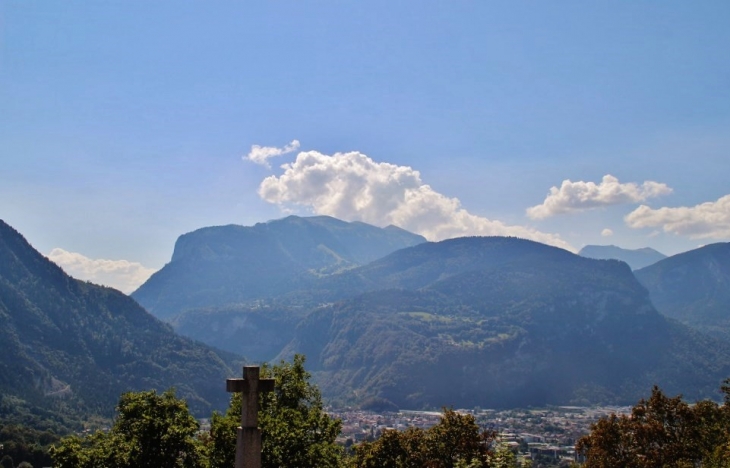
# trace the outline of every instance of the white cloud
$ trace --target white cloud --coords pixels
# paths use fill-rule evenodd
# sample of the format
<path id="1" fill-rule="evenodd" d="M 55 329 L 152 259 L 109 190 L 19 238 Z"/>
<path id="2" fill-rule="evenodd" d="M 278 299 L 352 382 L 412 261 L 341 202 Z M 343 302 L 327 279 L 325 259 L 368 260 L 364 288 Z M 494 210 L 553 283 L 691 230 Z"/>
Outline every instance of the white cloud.
<path id="1" fill-rule="evenodd" d="M 128 294 L 135 290 L 150 277 L 156 271 L 139 263 L 122 260 L 91 259 L 79 253 L 69 252 L 59 248 L 55 248 L 49 253 L 48 258 L 63 268 L 66 273 L 76 278 L 112 287 Z"/>
<path id="2" fill-rule="evenodd" d="M 609 237 L 613 235 L 614 234 L 612 230 L 608 228 L 602 229 L 601 236 L 605 237 Z"/>
<path id="3" fill-rule="evenodd" d="M 557 235 L 545 233 L 527 227 L 507 225 L 501 222 L 474 215 L 465 210 L 457 198 L 451 198 L 435 191 L 421 180 L 420 173 L 410 167 L 376 162 L 366 155 L 358 152 L 338 153 L 331 156 L 314 151 L 300 152 L 293 163 L 283 165 L 284 173 L 279 176 L 269 176 L 260 183 L 259 194 L 263 200 L 283 206 L 290 205 L 308 206 L 314 213 L 332 216 L 349 221 L 357 220 L 380 226 L 392 224 L 423 235 L 430 240 L 436 240 L 469 235 L 496 235 L 521 237 L 573 250 L 570 246 Z"/>
<path id="4" fill-rule="evenodd" d="M 646 180 L 641 186 L 634 183 L 620 183 L 616 177 L 609 175 L 605 175 L 600 183 L 564 180 L 560 188 L 553 186 L 542 204 L 527 209 L 527 215 L 533 219 L 542 219 L 557 215 L 613 205 L 642 202 L 649 198 L 670 194 L 673 190 L 665 184 Z"/>
<path id="5" fill-rule="evenodd" d="M 677 207 L 673 208 L 665 207 L 655 209 L 642 205 L 626 216 L 625 221 L 628 226 L 635 228 L 660 227 L 664 232 L 687 236 L 694 239 L 711 238 L 730 238 L 730 195 L 726 195 L 713 202 L 707 202 L 691 207 Z"/>
<path id="6" fill-rule="evenodd" d="M 297 140 L 292 140 L 292 142 L 282 148 L 272 147 L 267 147 L 256 145 L 252 145 L 250 152 L 243 159 L 248 160 L 253 162 L 271 168 L 268 159 L 290 153 L 296 151 L 300 148 L 300 142 Z"/>

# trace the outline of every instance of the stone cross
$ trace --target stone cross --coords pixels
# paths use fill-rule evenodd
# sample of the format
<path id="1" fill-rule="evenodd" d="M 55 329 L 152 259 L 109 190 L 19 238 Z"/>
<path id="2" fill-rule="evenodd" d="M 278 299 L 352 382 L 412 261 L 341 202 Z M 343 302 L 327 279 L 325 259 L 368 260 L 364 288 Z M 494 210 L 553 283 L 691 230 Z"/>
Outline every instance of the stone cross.
<path id="1" fill-rule="evenodd" d="M 257 426 L 259 394 L 265 392 L 270 392 L 274 390 L 274 379 L 259 379 L 260 368 L 256 366 L 244 366 L 243 371 L 243 378 L 227 379 L 226 384 L 226 392 L 242 392 L 242 403 L 241 426 L 237 428 L 237 438 L 235 462 L 235 468 L 261 468 L 261 433 Z"/>

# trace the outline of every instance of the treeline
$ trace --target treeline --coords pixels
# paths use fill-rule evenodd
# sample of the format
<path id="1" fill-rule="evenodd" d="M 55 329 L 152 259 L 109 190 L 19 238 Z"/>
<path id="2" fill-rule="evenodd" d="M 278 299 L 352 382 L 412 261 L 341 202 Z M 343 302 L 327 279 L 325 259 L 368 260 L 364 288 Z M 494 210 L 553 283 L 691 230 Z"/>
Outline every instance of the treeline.
<path id="1" fill-rule="evenodd" d="M 346 449 L 335 442 L 341 428 L 341 422 L 328 416 L 324 410 L 319 390 L 310 381 L 310 375 L 304 368 L 305 357 L 297 355 L 292 362 L 262 367 L 262 377 L 275 378 L 275 391 L 262 396 L 259 423 L 263 433 L 262 466 L 266 468 L 514 468 L 520 466 L 514 454 L 501 445 L 496 432 L 480 429 L 472 415 L 463 415 L 446 408 L 439 423 L 429 429 L 409 428 L 405 431 L 387 430 L 377 440 L 365 442 Z M 240 394 L 234 395 L 225 414 L 214 413 L 209 431 L 202 431 L 183 400 L 171 390 L 160 394 L 153 391 L 123 394 L 119 402 L 116 419 L 111 429 L 84 437 L 69 436 L 54 445 L 49 454 L 55 468 L 230 468 L 235 463 L 236 427 L 240 424 L 241 404 Z M 730 468 L 730 379 L 721 387 L 726 399 L 722 404 L 705 400 L 692 405 L 684 402 L 680 396 L 668 397 L 656 386 L 649 397 L 638 402 L 627 415 L 612 415 L 593 424 L 590 433 L 579 440 L 575 448 L 586 468 L 687 468 L 691 467 Z M 15 466 L 7 451 L 1 462 L 3 468 Z M 39 466 L 36 458 L 22 466 Z"/>
<path id="2" fill-rule="evenodd" d="M 387 431 L 377 440 L 360 444 L 348 450 L 335 442 L 341 428 L 341 421 L 330 418 L 324 410 L 319 390 L 309 382 L 310 374 L 304 369 L 304 357 L 298 354 L 292 362 L 262 367 L 262 377 L 275 378 L 275 392 L 261 396 L 259 422 L 263 435 L 262 466 L 266 468 L 374 468 L 401 467 L 466 468 L 514 466 L 514 455 L 507 451 L 494 450 L 496 432 L 481 430 L 472 415 L 462 415 L 446 408 L 440 423 L 427 430 L 412 428 L 405 431 Z M 170 391 L 160 394 L 150 391 L 123 394 L 117 407 L 117 417 L 111 430 L 84 437 L 67 437 L 50 450 L 55 468 L 230 468 L 235 463 L 236 427 L 240 425 L 241 396 L 235 394 L 226 413 L 212 415 L 210 431 L 200 432 L 198 423 L 188 410 L 186 403 Z"/>

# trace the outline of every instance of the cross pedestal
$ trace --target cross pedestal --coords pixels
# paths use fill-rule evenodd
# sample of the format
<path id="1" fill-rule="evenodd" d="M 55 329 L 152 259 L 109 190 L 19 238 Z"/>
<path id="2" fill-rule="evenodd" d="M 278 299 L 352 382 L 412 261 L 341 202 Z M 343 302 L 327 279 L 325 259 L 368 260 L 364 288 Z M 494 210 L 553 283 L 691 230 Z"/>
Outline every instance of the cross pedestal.
<path id="1" fill-rule="evenodd" d="M 243 378 L 227 379 L 226 384 L 226 392 L 242 392 L 242 403 L 241 426 L 237 428 L 237 438 L 235 462 L 235 468 L 261 468 L 261 433 L 257 424 L 259 393 L 274 391 L 274 379 L 259 379 L 260 368 L 256 366 L 244 366 L 243 371 Z"/>

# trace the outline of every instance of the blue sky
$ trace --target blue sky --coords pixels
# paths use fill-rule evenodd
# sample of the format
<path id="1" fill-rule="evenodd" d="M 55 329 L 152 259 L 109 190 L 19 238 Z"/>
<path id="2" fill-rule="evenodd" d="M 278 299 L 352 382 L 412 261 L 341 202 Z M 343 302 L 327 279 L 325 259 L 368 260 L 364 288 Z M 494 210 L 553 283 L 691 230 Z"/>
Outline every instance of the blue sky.
<path id="1" fill-rule="evenodd" d="M 262 222 L 289 214 L 326 214 L 383 225 L 394 223 L 436 239 L 467 234 L 517 234 L 577 250 L 587 244 L 613 244 L 628 248 L 651 246 L 668 255 L 730 238 L 730 37 L 728 2 L 409 2 L 164 2 L 0 1 L 0 216 L 73 275 L 131 290 L 137 281 L 168 262 L 177 236 L 203 226 Z"/>

